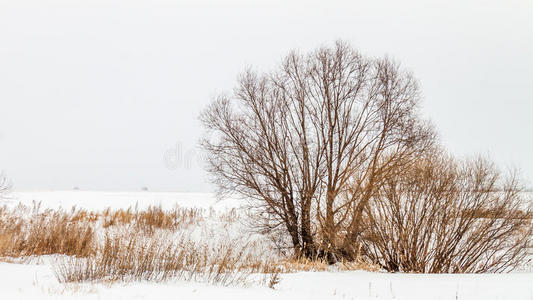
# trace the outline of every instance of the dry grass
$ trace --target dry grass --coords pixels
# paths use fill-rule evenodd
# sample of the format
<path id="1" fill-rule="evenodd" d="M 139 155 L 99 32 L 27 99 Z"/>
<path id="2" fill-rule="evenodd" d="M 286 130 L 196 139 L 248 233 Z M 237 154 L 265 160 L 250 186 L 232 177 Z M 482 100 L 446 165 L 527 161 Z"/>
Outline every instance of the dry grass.
<path id="1" fill-rule="evenodd" d="M 254 258 L 248 254 L 248 246 L 236 247 L 229 247 L 225 245 L 219 245 L 214 248 L 206 244 L 197 243 L 188 238 L 182 238 L 176 241 L 164 235 L 157 235 L 152 237 L 135 235 L 137 233 L 129 233 L 119 238 L 107 236 L 102 246 L 95 255 L 83 259 L 69 258 L 63 260 L 55 267 L 56 275 L 60 282 L 93 282 L 138 281 L 145 280 L 158 282 L 173 279 L 192 280 L 227 286 L 232 285 L 248 285 L 250 276 L 258 267 L 266 265 L 252 260 Z M 250 264 L 256 267 L 251 269 Z"/>
<path id="2" fill-rule="evenodd" d="M 42 211 L 38 203 L 34 203 L 34 207 L 19 206 L 14 208 L 0 207 L 0 257 L 16 257 L 35 256 L 51 254 L 61 254 L 80 257 L 87 257 L 93 255 L 98 250 L 99 246 L 95 241 L 95 230 L 100 227 L 104 229 L 122 226 L 133 226 L 139 231 L 153 233 L 156 229 L 175 230 L 186 228 L 201 221 L 204 213 L 198 209 L 176 208 L 168 212 L 159 207 L 150 207 L 142 211 L 129 209 L 112 211 L 107 209 L 99 213 L 74 208 L 70 211 L 58 210 L 46 210 Z"/>
<path id="3" fill-rule="evenodd" d="M 340 261 L 333 266 L 328 263 L 325 259 L 321 259 L 311 260 L 302 256 L 301 258 L 291 258 L 277 261 L 276 264 L 280 273 L 288 273 L 302 271 L 323 271 L 338 270 L 345 271 L 354 270 L 377 271 L 379 270 L 379 267 L 374 264 L 365 261 L 359 258 L 354 261 Z"/>
<path id="4" fill-rule="evenodd" d="M 90 256 L 93 251 L 93 247 L 94 233 L 92 225 L 84 219 L 79 219 L 78 211 L 73 211 L 69 213 L 62 211 L 53 211 L 49 210 L 38 213 L 34 213 L 28 218 L 18 217 L 17 212 L 6 208 L 0 208 L 0 256 L 5 257 L 15 257 L 36 256 L 52 254 L 61 254 L 73 256 L 84 257 Z M 20 214 L 24 209 L 18 211 Z"/>
<path id="5" fill-rule="evenodd" d="M 159 206 L 151 206 L 144 210 L 133 209 L 129 208 L 125 210 L 124 209 L 114 210 L 107 209 L 100 214 L 100 218 L 102 219 L 104 228 L 119 225 L 133 225 L 147 232 L 152 232 L 157 229 L 163 229 L 172 230 L 183 229 L 203 221 L 203 210 L 196 208 L 184 208 L 176 207 L 172 210 L 168 211 L 164 210 Z"/>
<path id="6" fill-rule="evenodd" d="M 282 259 L 273 253 L 272 248 L 266 246 L 266 237 L 252 238 L 246 233 L 241 232 L 242 228 L 239 220 L 243 216 L 235 209 L 222 213 L 177 207 L 171 210 L 165 210 L 160 207 L 150 207 L 144 210 L 133 209 L 107 210 L 100 212 L 90 212 L 81 209 L 63 210 L 42 210 L 37 203 L 32 207 L 0 208 L 0 256 L 4 259 L 56 254 L 65 255 L 56 260 L 53 267 L 58 280 L 65 283 L 135 281 L 163 281 L 174 279 L 199 281 L 226 286 L 231 285 L 247 285 L 255 281 L 273 288 L 279 281 L 279 273 L 302 271 L 320 271 L 331 270 L 327 262 L 298 259 Z M 340 263 L 336 266 L 341 270 L 368 268 L 363 265 Z M 238 236 L 230 236 L 233 231 Z"/>
<path id="7" fill-rule="evenodd" d="M 266 260 L 257 255 L 257 249 L 255 244 L 247 244 L 242 246 L 223 244 L 213 246 L 200 242 L 195 242 L 187 237 L 176 241 L 164 235 L 157 235 L 152 237 L 138 236 L 134 233 L 129 233 L 121 237 L 114 237 L 106 236 L 104 244 L 95 255 L 84 259 L 66 258 L 56 265 L 56 275 L 60 282 L 95 282 L 140 281 L 145 280 L 158 282 L 173 279 L 190 280 L 226 286 L 245 286 L 254 282 L 259 282 L 272 288 L 280 281 L 279 274 L 300 271 L 327 271 L 332 269 L 325 261 L 314 261 L 306 259 Z M 372 271 L 378 270 L 371 265 L 360 262 L 340 263 L 335 267 L 339 270 L 347 270 L 362 269 Z M 252 275 L 260 274 L 259 278 Z"/>

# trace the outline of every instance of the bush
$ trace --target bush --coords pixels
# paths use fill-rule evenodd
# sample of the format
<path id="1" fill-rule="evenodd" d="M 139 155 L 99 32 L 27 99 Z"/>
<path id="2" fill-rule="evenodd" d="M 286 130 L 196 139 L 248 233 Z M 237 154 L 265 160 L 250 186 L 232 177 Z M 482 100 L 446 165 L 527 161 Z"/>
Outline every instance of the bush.
<path id="1" fill-rule="evenodd" d="M 499 272 L 510 271 L 525 261 L 528 240 L 532 232 L 530 212 L 527 207 L 516 175 L 505 176 L 488 161 L 484 159 L 458 162 L 449 157 L 435 154 L 418 160 L 409 170 L 387 178 L 386 183 L 372 199 L 372 203 L 365 215 L 365 229 L 362 241 L 364 254 L 388 271 L 443 273 L 460 273 Z"/>
<path id="2" fill-rule="evenodd" d="M 4 173 L 0 173 L 0 199 L 2 199 L 11 189 L 12 184 Z"/>

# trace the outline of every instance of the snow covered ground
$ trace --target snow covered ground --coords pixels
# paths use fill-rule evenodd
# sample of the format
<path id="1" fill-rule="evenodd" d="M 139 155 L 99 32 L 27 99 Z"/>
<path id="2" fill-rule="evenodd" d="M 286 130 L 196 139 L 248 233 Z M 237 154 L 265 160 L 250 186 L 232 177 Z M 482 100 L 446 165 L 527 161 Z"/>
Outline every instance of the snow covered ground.
<path id="1" fill-rule="evenodd" d="M 237 199 L 231 199 L 222 201 L 218 201 L 213 194 L 207 193 L 188 193 L 166 192 L 118 192 L 96 191 L 85 191 L 74 190 L 70 191 L 23 191 L 11 193 L 6 200 L 1 201 L 10 206 L 21 204 L 32 206 L 33 202 L 40 202 L 43 207 L 55 209 L 59 208 L 68 209 L 74 207 L 90 210 L 102 210 L 106 208 L 119 209 L 124 209 L 137 206 L 140 210 L 149 206 L 160 206 L 167 209 L 178 205 L 184 207 L 195 207 L 207 209 L 211 207 L 217 210 L 234 207 L 238 207 L 239 203 Z"/>
<path id="2" fill-rule="evenodd" d="M 330 272 L 306 272 L 281 275 L 281 282 L 272 289 L 260 286 L 252 286 L 244 288 L 214 286 L 195 282 L 173 281 L 162 283 L 143 282 L 123 284 L 59 284 L 49 263 L 55 257 L 45 257 L 26 264 L 0 263 L 0 299 L 243 299 L 407 299 L 411 300 L 450 299 L 533 299 L 533 273 L 492 274 L 474 275 L 438 275 L 374 273 L 359 271 L 345 272 L 335 271 L 333 267 Z M 44 191 L 38 192 L 16 192 L 10 195 L 10 199 L 2 200 L 7 206 L 14 206 L 18 204 L 32 205 L 33 201 L 40 202 L 44 208 L 58 208 L 69 209 L 74 206 L 91 210 L 102 210 L 107 207 L 116 208 L 125 208 L 137 206 L 141 208 L 151 205 L 159 205 L 170 208 L 176 205 L 221 210 L 238 206 L 238 200 L 217 201 L 211 194 L 179 193 L 135 192 Z"/>
<path id="3" fill-rule="evenodd" d="M 447 299 L 496 299 L 533 299 L 533 274 L 457 275 L 429 275 L 372 273 L 359 271 L 355 272 L 312 272 L 281 275 L 281 281 L 274 290 L 264 287 L 237 288 L 213 286 L 191 282 L 150 283 L 146 282 L 108 285 L 100 284 L 75 284 L 63 285 L 58 283 L 48 265 L 0 263 L 0 283 L 1 299 L 155 299 L 159 300 L 172 299 L 307 299 L 402 299 L 410 300 Z"/>

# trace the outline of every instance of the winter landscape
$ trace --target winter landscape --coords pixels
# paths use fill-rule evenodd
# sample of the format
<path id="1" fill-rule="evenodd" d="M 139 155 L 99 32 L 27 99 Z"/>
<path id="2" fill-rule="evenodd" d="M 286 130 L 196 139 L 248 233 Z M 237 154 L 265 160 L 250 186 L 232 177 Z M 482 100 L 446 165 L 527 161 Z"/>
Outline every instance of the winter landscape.
<path id="1" fill-rule="evenodd" d="M 155 283 L 148 280 L 136 280 L 126 283 L 61 283 L 57 273 L 59 265 L 66 259 L 65 255 L 55 255 L 30 256 L 19 262 L 5 261 L 1 263 L 0 274 L 4 280 L 0 283 L 4 299 L 214 299 L 317 299 L 530 299 L 533 295 L 533 274 L 527 269 L 508 274 L 391 274 L 383 271 L 371 272 L 363 270 L 347 271 L 338 266 L 311 266 L 309 271 L 300 270 L 281 274 L 274 285 L 270 287 L 272 275 L 252 274 L 236 283 L 212 282 L 201 276 L 193 281 L 174 279 Z M 204 217 L 198 223 L 179 229 L 180 233 L 194 235 L 194 239 L 203 245 L 208 244 L 213 248 L 222 247 L 238 248 L 255 241 L 261 243 L 253 248 L 263 259 L 276 258 L 276 254 L 267 247 L 270 243 L 267 237 L 252 233 L 236 218 L 229 217 L 244 213 L 239 208 L 239 199 L 217 201 L 211 193 L 110 192 L 74 191 L 33 191 L 14 193 L 4 200 L 9 210 L 23 204 L 30 212 L 40 203 L 40 212 L 50 210 L 70 212 L 74 206 L 78 211 L 97 212 L 135 208 L 142 211 L 154 206 L 169 211 L 177 207 L 199 210 Z M 103 232 L 97 232 L 100 239 Z"/>
<path id="2" fill-rule="evenodd" d="M 529 1 L 447 1 L 161 0 L 0 0 L 0 299 L 26 299 L 276 299 L 533 300 L 533 174 L 531 113 L 533 109 L 533 4 Z"/>

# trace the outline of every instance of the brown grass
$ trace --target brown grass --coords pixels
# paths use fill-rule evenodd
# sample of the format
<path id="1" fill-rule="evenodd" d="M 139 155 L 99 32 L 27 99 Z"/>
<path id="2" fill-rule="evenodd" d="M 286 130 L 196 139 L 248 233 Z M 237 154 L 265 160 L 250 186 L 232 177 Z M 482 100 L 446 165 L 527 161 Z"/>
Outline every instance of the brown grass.
<path id="1" fill-rule="evenodd" d="M 15 257 L 36 256 L 52 254 L 63 254 L 73 256 L 86 257 L 92 254 L 94 235 L 93 228 L 90 223 L 80 219 L 77 211 L 73 211 L 69 213 L 62 211 L 47 211 L 32 214 L 30 218 L 17 217 L 15 211 L 11 211 L 3 207 L 0 211 L 0 256 L 5 257 Z"/>
<path id="2" fill-rule="evenodd" d="M 203 221 L 203 210 L 196 208 L 184 208 L 176 207 L 169 211 L 164 210 L 159 206 L 151 206 L 146 209 L 141 211 L 132 208 L 115 210 L 105 209 L 99 216 L 103 222 L 103 227 L 105 228 L 118 225 L 134 225 L 147 232 L 152 232 L 156 229 L 163 229 L 172 230 L 183 229 Z"/>
<path id="3" fill-rule="evenodd" d="M 68 258 L 61 261 L 55 268 L 56 275 L 60 282 L 95 282 L 136 281 L 145 280 L 158 282 L 173 279 L 191 280 L 223 285 L 246 285 L 251 274 L 255 272 L 260 273 L 268 268 L 269 264 L 254 256 L 249 245 L 239 246 L 234 247 L 223 244 L 213 246 L 200 242 L 196 242 L 188 237 L 173 238 L 167 234 L 145 235 L 135 231 L 130 231 L 121 236 L 106 236 L 102 246 L 96 250 L 96 254 L 86 258 Z"/>
<path id="4" fill-rule="evenodd" d="M 70 211 L 58 210 L 47 210 L 41 211 L 40 204 L 34 203 L 34 207 L 19 206 L 15 208 L 0 207 L 0 257 L 16 257 L 35 256 L 51 254 L 61 254 L 80 257 L 87 257 L 94 254 L 99 246 L 95 241 L 94 229 L 100 226 L 104 228 L 132 225 L 139 231 L 153 233 L 156 229 L 175 230 L 184 229 L 203 220 L 203 212 L 199 209 L 190 209 L 177 207 L 170 211 L 166 211 L 159 207 L 151 207 L 141 211 L 129 209 L 123 210 L 113 210 L 108 209 L 98 213 L 74 208 Z"/>
<path id="5" fill-rule="evenodd" d="M 191 280 L 223 285 L 246 285 L 255 281 L 273 288 L 279 281 L 279 273 L 302 271 L 324 271 L 330 268 L 326 262 L 301 259 L 282 259 L 272 253 L 272 249 L 265 246 L 265 239 L 242 242 L 250 236 L 225 237 L 231 226 L 238 226 L 241 216 L 236 209 L 222 213 L 198 209 L 178 208 L 166 211 L 160 207 L 150 207 L 144 210 L 133 209 L 107 210 L 100 212 L 90 212 L 81 209 L 63 210 L 42 210 L 37 203 L 33 208 L 21 206 L 14 208 L 0 208 L 0 255 L 3 259 L 22 258 L 51 254 L 66 255 L 55 261 L 53 268 L 59 282 L 107 282 L 148 280 L 157 282 L 172 279 Z M 359 265 L 340 263 L 337 267 L 343 270 L 366 268 L 363 264 Z"/>

